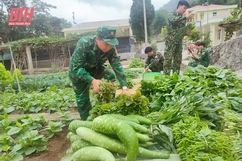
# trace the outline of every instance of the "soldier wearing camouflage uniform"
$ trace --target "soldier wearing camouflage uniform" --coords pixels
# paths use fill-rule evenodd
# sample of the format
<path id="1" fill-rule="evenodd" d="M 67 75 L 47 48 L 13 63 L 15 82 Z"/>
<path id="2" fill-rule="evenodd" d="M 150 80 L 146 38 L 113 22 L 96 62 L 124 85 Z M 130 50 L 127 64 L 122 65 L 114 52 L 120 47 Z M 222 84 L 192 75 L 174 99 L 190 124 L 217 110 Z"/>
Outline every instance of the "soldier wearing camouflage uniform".
<path id="1" fill-rule="evenodd" d="M 154 53 L 154 52 L 152 48 L 153 47 L 146 47 L 145 52 L 148 56 L 145 62 L 145 72 L 148 72 L 146 71 L 151 70 L 153 72 L 161 72 L 163 69 L 163 65 L 164 57 L 160 54 L 162 53 L 156 53 L 158 54 Z"/>
<path id="2" fill-rule="evenodd" d="M 199 51 L 197 54 L 194 52 L 192 52 L 193 57 L 194 61 L 188 63 L 188 67 L 189 66 L 195 67 L 199 65 L 203 65 L 204 67 L 208 67 L 210 59 L 210 57 L 208 51 L 205 47 L 205 43 L 204 42 L 200 42 L 197 44 Z"/>
<path id="3" fill-rule="evenodd" d="M 89 112 L 92 108 L 89 97 L 89 91 L 90 85 L 93 85 L 93 94 L 97 93 L 99 87 L 100 79 L 104 78 L 113 82 L 115 81 L 115 74 L 123 89 L 123 94 L 128 94 L 126 84 L 126 79 L 122 65 L 121 65 L 119 57 L 116 50 L 115 45 L 118 45 L 118 41 L 115 36 L 116 34 L 116 28 L 109 26 L 105 26 L 99 28 L 97 32 L 97 36 L 93 37 L 83 37 L 78 41 L 70 62 L 69 69 L 69 76 L 73 86 L 74 91 L 76 95 L 77 105 L 78 111 L 82 120 L 86 120 L 89 116 Z M 113 69 L 114 73 L 103 64 L 108 60 Z"/>
<path id="4" fill-rule="evenodd" d="M 171 71 L 172 68 L 173 72 L 179 74 L 180 72 L 180 67 L 182 60 L 182 38 L 180 39 L 175 39 L 175 36 L 179 29 L 185 26 L 186 24 L 186 19 L 192 18 L 193 17 L 193 13 L 189 13 L 185 16 L 183 16 L 189 6 L 188 2 L 186 1 L 179 1 L 177 6 L 177 10 L 171 13 L 171 14 L 168 19 L 167 32 L 166 38 L 165 41 L 165 45 L 164 58 L 165 56 L 164 65 L 164 74 L 166 75 L 170 75 Z M 189 29 L 187 32 L 188 36 L 191 32 Z"/>

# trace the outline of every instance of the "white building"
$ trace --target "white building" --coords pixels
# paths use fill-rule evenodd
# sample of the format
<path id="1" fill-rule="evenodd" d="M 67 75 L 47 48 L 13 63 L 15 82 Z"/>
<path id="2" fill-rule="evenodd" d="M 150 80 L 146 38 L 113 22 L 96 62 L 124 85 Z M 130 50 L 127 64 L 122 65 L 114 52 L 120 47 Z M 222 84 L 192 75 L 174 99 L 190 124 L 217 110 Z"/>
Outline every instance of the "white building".
<path id="1" fill-rule="evenodd" d="M 230 11 L 237 7 L 237 5 L 219 5 L 211 4 L 207 6 L 203 5 L 198 5 L 191 8 L 187 9 L 187 12 L 192 11 L 194 14 L 193 22 L 196 22 L 197 29 L 198 29 L 203 33 L 208 33 L 206 32 L 210 31 L 210 38 L 212 42 L 211 43 L 212 46 L 217 45 L 224 41 L 225 33 L 224 28 L 219 27 L 219 21 L 220 23 L 223 19 L 228 17 L 231 16 Z"/>
<path id="2" fill-rule="evenodd" d="M 119 41 L 119 45 L 116 46 L 117 49 L 119 53 L 129 52 L 133 52 L 134 50 L 134 42 L 133 35 L 132 31 L 131 26 L 129 23 L 129 19 L 119 19 L 115 20 L 109 20 L 101 21 L 85 22 L 78 24 L 70 28 L 66 28 L 61 31 L 65 33 L 64 34 L 65 38 L 68 34 L 78 34 L 86 32 L 95 31 L 97 31 L 99 27 L 104 26 L 112 26 L 116 28 L 116 36 Z"/>

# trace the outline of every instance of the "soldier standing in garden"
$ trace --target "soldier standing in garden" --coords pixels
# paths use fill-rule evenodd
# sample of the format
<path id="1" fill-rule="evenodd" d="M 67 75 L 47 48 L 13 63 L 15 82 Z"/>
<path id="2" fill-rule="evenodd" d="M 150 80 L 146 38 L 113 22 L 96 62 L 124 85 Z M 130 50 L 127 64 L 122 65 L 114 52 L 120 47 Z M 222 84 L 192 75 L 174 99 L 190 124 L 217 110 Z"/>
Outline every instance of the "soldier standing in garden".
<path id="1" fill-rule="evenodd" d="M 183 15 L 186 11 L 189 6 L 189 2 L 183 0 L 178 2 L 177 9 L 176 11 L 172 12 L 168 19 L 167 32 L 166 38 L 165 41 L 165 46 L 164 57 L 165 57 L 163 69 L 165 75 L 171 75 L 171 71 L 172 69 L 174 74 L 175 73 L 179 74 L 180 72 L 180 67 L 182 60 L 182 41 L 183 37 L 177 39 L 175 36 L 179 29 L 180 29 L 186 25 L 186 20 L 192 18 L 194 14 L 191 12 L 189 13 L 185 16 Z M 192 30 L 187 30 L 185 34 L 190 35 L 191 31 Z"/>
<path id="2" fill-rule="evenodd" d="M 153 47 L 148 46 L 150 47 L 146 47 L 145 52 L 145 54 L 149 55 L 148 56 L 145 62 L 145 72 L 148 72 L 146 71 L 151 70 L 153 72 L 161 72 L 163 69 L 163 65 L 164 57 L 160 54 L 162 53 L 158 53 L 156 54 L 152 48 Z"/>
<path id="3" fill-rule="evenodd" d="M 89 112 L 92 108 L 90 101 L 89 94 L 89 89 L 92 84 L 93 87 L 93 94 L 97 93 L 99 88 L 100 79 L 104 78 L 111 81 L 111 82 L 115 82 L 115 74 L 123 90 L 122 91 L 123 94 L 128 94 L 126 83 L 126 77 L 118 55 L 115 46 L 119 43 L 116 37 L 116 28 L 109 26 L 104 26 L 99 28 L 97 32 L 97 36 L 93 37 L 83 37 L 78 41 L 70 62 L 69 69 L 69 76 L 73 86 L 74 91 L 76 95 L 77 105 L 78 111 L 82 120 L 86 120 L 89 116 Z M 113 69 L 114 73 L 103 64 L 108 60 Z"/>

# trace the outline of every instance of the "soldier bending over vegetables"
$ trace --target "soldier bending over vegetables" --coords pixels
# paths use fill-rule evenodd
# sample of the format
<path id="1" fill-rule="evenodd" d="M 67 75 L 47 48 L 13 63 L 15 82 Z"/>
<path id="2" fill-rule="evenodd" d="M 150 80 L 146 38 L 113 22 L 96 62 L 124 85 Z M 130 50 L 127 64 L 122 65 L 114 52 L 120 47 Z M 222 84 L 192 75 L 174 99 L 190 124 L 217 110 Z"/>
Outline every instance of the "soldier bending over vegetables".
<path id="1" fill-rule="evenodd" d="M 116 37 L 116 28 L 109 26 L 104 26 L 99 28 L 97 32 L 97 36 L 93 37 L 87 36 L 82 38 L 78 41 L 70 62 L 69 69 L 69 76 L 73 86 L 74 91 L 76 95 L 77 105 L 78 111 L 82 120 L 86 120 L 92 107 L 91 106 L 89 95 L 89 90 L 91 84 L 93 87 L 93 94 L 97 93 L 99 88 L 100 79 L 104 78 L 113 82 L 115 82 L 115 74 L 123 90 L 122 93 L 124 94 L 128 94 L 126 82 L 126 77 L 118 55 L 115 46 L 119 43 Z M 108 60 L 113 69 L 114 73 L 103 64 Z"/>

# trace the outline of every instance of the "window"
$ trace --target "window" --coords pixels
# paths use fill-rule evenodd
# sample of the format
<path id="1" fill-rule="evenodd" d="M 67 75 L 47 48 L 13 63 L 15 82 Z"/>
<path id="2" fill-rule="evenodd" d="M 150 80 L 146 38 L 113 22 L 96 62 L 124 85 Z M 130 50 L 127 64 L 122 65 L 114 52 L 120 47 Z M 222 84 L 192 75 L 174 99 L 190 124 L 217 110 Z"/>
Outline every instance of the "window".
<path id="1" fill-rule="evenodd" d="M 217 12 L 213 12 L 213 17 L 217 16 Z"/>
<path id="2" fill-rule="evenodd" d="M 217 32 L 217 39 L 220 40 L 221 38 L 221 30 L 220 28 Z"/>

